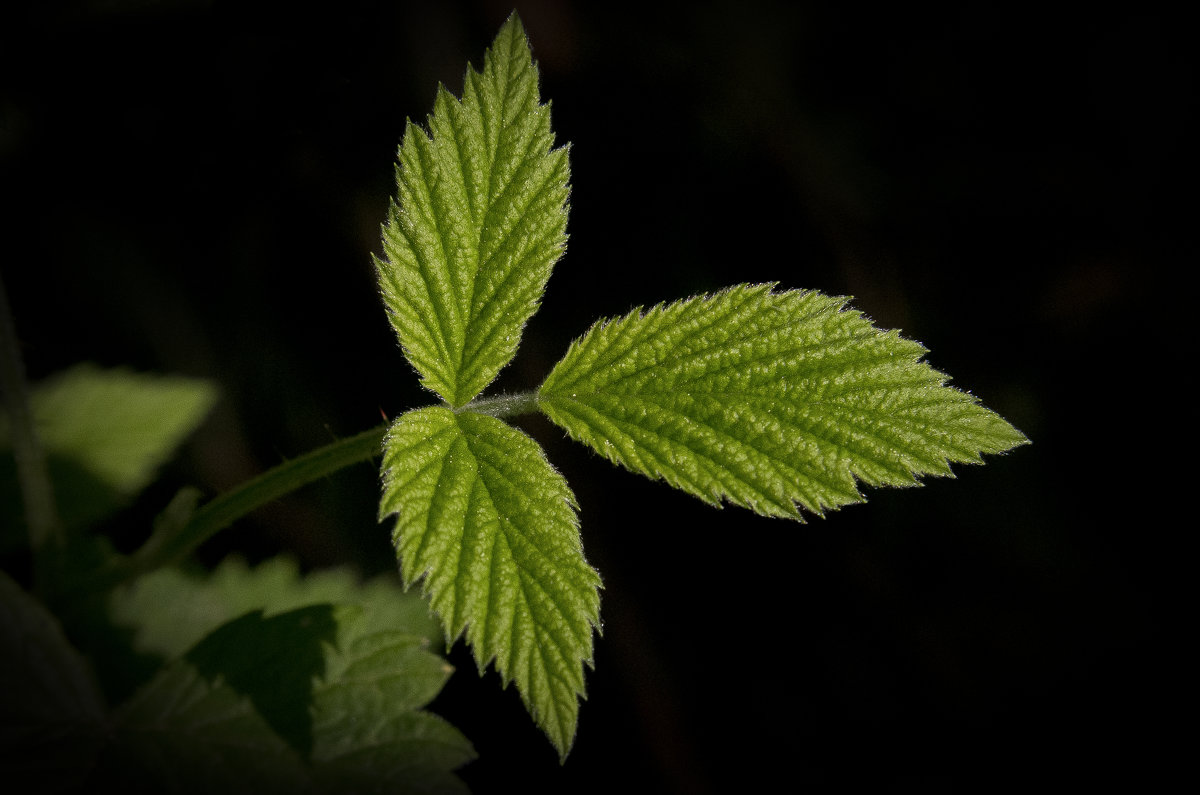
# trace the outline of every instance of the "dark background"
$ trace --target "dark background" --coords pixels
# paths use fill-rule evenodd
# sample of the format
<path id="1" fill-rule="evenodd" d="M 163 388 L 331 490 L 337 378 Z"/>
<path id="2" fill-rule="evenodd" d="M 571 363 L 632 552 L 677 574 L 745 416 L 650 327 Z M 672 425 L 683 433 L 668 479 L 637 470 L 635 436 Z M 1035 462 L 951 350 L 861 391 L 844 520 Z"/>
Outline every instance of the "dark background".
<path id="1" fill-rule="evenodd" d="M 869 492 L 869 502 L 799 525 L 709 507 L 606 463 L 540 419 L 521 420 L 577 492 L 587 555 L 604 576 L 603 626 L 575 748 L 565 766 L 491 671 L 481 681 L 461 644 L 450 655 L 459 670 L 433 707 L 467 733 L 482 757 L 461 773 L 476 791 L 586 791 L 633 786 L 654 791 L 842 790 L 861 783 L 971 789 L 1035 780 L 1068 784 L 1157 779 L 1182 759 L 1191 691 L 1179 653 L 1178 595 L 1184 591 L 1187 486 L 1168 474 L 1190 402 L 1173 380 L 1191 358 L 1153 359 L 1176 334 L 1163 318 L 1188 313 L 1179 274 L 1197 259 L 1172 231 L 1184 219 L 1184 144 L 1192 142 L 1195 78 L 1178 21 L 1147 7 L 1073 10 L 994 3 L 943 5 L 762 1 L 667 8 L 580 3 L 520 3 L 559 140 L 572 142 L 571 240 L 517 358 L 490 391 L 531 389 L 593 319 L 735 283 L 765 281 L 853 296 L 858 309 L 930 347 L 929 361 L 1026 432 L 1034 444 L 915 490 Z M 429 112 L 438 80 L 458 93 L 467 60 L 476 64 L 511 7 L 505 4 L 94 2 L 6 4 L 0 18 L 0 258 L 31 379 L 83 360 L 214 378 L 224 399 L 182 457 L 111 532 L 121 548 L 133 548 L 179 484 L 192 482 L 215 494 L 280 461 L 428 402 L 386 322 L 371 271 L 404 121 Z M 200 551 L 209 564 L 234 551 L 256 560 L 285 550 L 310 568 L 350 561 L 369 573 L 395 568 L 388 528 L 375 523 L 378 475 L 363 464 L 253 515 Z"/>

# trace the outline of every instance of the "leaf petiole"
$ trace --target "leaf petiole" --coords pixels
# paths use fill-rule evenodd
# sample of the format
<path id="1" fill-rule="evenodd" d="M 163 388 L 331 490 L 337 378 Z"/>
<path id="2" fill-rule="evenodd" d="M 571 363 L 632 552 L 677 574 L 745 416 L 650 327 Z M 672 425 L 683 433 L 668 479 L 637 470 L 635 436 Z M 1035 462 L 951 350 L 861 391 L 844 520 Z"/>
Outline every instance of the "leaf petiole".
<path id="1" fill-rule="evenodd" d="M 139 575 L 180 561 L 215 534 L 251 512 L 289 493 L 349 466 L 381 456 L 385 424 L 347 438 L 341 439 L 278 465 L 236 488 L 210 501 L 184 521 L 171 521 L 169 516 L 157 523 L 155 531 L 142 547 L 131 556 L 98 573 L 97 577 L 85 586 L 86 590 L 106 590 Z"/>
<path id="2" fill-rule="evenodd" d="M 349 466 L 381 456 L 386 424 L 347 438 L 341 439 L 278 465 L 236 488 L 211 500 L 184 521 L 161 521 L 145 544 L 133 554 L 101 572 L 82 588 L 88 591 L 105 590 L 142 574 L 180 561 L 218 532 L 253 511 L 300 488 Z M 538 405 L 537 392 L 531 391 L 474 400 L 459 410 L 501 418 L 536 412 Z"/>
<path id="3" fill-rule="evenodd" d="M 468 411 L 497 418 L 503 418 L 538 412 L 539 397 L 537 391 L 531 391 L 477 399 L 456 410 L 456 413 Z"/>

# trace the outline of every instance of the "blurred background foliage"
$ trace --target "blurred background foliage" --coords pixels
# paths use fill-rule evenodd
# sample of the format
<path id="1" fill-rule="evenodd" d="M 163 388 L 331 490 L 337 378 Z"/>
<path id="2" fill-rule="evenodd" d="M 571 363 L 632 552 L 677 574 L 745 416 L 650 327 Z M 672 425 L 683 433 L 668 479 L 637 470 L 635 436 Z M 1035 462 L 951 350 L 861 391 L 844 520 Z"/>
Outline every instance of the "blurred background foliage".
<path id="1" fill-rule="evenodd" d="M 479 681 L 461 645 L 450 656 L 459 669 L 433 707 L 466 733 L 482 757 L 461 773 L 478 793 L 527 786 L 576 792 L 640 782 L 657 791 L 723 791 L 764 782 L 986 784 L 1039 772 L 1075 781 L 1162 769 L 1183 742 L 1162 720 L 1181 699 L 1174 614 L 1180 526 L 1156 513 L 1175 494 L 1156 484 L 1172 411 L 1148 411 L 1158 349 L 1179 263 L 1196 262 L 1195 242 L 1181 243 L 1184 146 L 1194 140 L 1195 68 L 1177 21 L 1149 7 L 1075 10 L 1050 4 L 705 3 L 631 6 L 551 1 L 516 4 L 530 35 L 559 139 L 572 143 L 571 240 L 517 358 L 492 389 L 531 389 L 593 319 L 747 280 L 849 295 L 874 320 L 927 344 L 930 362 L 1027 433 L 1033 446 L 914 491 L 871 492 L 868 503 L 798 526 L 711 507 L 609 466 L 536 417 L 522 420 L 578 494 L 586 552 L 605 577 L 604 628 L 574 751 L 564 767 L 493 673 Z M 455 92 L 512 7 L 506 3 L 93 1 L 7 3 L 0 12 L 0 259 L 29 374 L 37 381 L 80 361 L 212 379 L 222 397 L 182 458 L 119 519 L 101 527 L 122 550 L 136 546 L 179 485 L 217 494 L 280 461 L 428 402 L 385 320 L 368 253 L 377 250 L 403 121 L 428 113 L 439 80 Z M 235 551 L 255 562 L 285 550 L 311 569 L 349 561 L 368 575 L 395 567 L 387 527 L 377 526 L 378 474 L 362 465 L 256 513 L 200 550 L 208 565 Z"/>

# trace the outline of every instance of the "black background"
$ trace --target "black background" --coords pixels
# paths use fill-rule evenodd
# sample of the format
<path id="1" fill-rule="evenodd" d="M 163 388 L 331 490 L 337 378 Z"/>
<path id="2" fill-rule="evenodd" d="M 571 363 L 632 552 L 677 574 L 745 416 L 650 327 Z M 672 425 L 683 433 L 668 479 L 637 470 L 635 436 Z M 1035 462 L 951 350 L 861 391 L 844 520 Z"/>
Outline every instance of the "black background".
<path id="1" fill-rule="evenodd" d="M 591 791 L 626 786 L 685 792 L 846 789 L 861 783 L 971 789 L 1036 779 L 1071 784 L 1159 778 L 1181 758 L 1190 687 L 1184 687 L 1176 611 L 1188 521 L 1161 515 L 1188 497 L 1170 470 L 1190 401 L 1173 380 L 1189 358 L 1153 359 L 1177 333 L 1162 317 L 1188 313 L 1178 273 L 1197 257 L 1174 236 L 1196 82 L 1177 21 L 1155 11 L 975 3 L 955 6 L 765 1 L 671 7 L 544 2 L 520 4 L 560 141 L 572 142 L 571 240 L 517 357 L 490 391 L 531 389 L 593 319 L 745 281 L 853 295 L 858 309 L 930 347 L 929 361 L 1026 432 L 1034 444 L 916 490 L 871 491 L 868 502 L 798 525 L 705 505 L 608 464 L 541 419 L 521 419 L 578 494 L 585 550 L 604 577 L 603 627 L 574 750 L 564 766 L 493 671 L 480 678 L 461 643 L 450 654 L 459 670 L 433 707 L 469 735 L 482 758 L 461 772 L 475 791 Z M 0 19 L 0 263 L 32 379 L 84 360 L 214 378 L 224 400 L 181 457 L 109 533 L 130 549 L 177 486 L 191 481 L 216 494 L 277 462 L 430 402 L 399 350 L 378 299 L 369 252 L 376 251 L 405 118 L 424 119 L 439 81 L 458 93 L 467 60 L 476 64 L 510 9 L 506 4 L 95 2 L 6 5 Z M 233 551 L 257 560 L 284 550 L 310 568 L 350 561 L 369 573 L 395 568 L 386 528 L 375 523 L 379 478 L 363 464 L 251 516 L 200 550 L 208 564 Z"/>

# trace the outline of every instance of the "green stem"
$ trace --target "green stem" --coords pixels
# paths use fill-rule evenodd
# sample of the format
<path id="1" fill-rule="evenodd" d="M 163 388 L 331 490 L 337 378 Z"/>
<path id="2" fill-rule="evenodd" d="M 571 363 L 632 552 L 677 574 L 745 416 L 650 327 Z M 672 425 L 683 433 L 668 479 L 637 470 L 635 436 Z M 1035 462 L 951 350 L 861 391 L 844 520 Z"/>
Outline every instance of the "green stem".
<path id="1" fill-rule="evenodd" d="M 88 590 L 103 590 L 140 574 L 180 561 L 215 534 L 256 509 L 308 484 L 332 474 L 348 466 L 380 456 L 387 426 L 383 425 L 348 438 L 339 440 L 281 464 L 209 502 L 182 524 L 166 521 L 134 555 L 101 575 L 99 580 L 88 584 Z"/>
<path id="2" fill-rule="evenodd" d="M 126 579 L 181 560 L 218 532 L 252 511 L 301 487 L 351 465 L 380 456 L 387 426 L 383 425 L 325 446 L 279 465 L 233 490 L 210 501 L 183 523 L 165 522 L 135 554 L 121 565 L 120 580 Z M 538 394 L 532 391 L 476 400 L 460 408 L 500 418 L 537 411 Z"/>
<path id="3" fill-rule="evenodd" d="M 340 440 L 277 466 L 233 490 L 210 501 L 183 524 L 167 522 L 127 561 L 128 575 L 132 576 L 180 561 L 215 534 L 254 510 L 308 484 L 348 466 L 380 456 L 387 425 L 382 425 L 352 437 Z M 502 417 L 535 411 L 537 407 L 537 392 L 529 392 L 476 400 L 461 409 Z"/>
<path id="4" fill-rule="evenodd" d="M 538 410 L 538 393 L 534 391 L 476 399 L 456 411 L 469 411 L 494 417 L 501 418 L 533 413 Z"/>
<path id="5" fill-rule="evenodd" d="M 388 426 L 384 425 L 325 446 L 279 465 L 204 505 L 185 522 L 162 521 L 148 540 L 137 552 L 74 589 L 78 593 L 103 591 L 139 575 L 160 567 L 177 563 L 218 532 L 254 510 L 310 483 L 346 467 L 381 455 L 384 435 Z M 533 391 L 476 400 L 458 410 L 471 411 L 501 418 L 537 411 L 538 393 Z"/>

